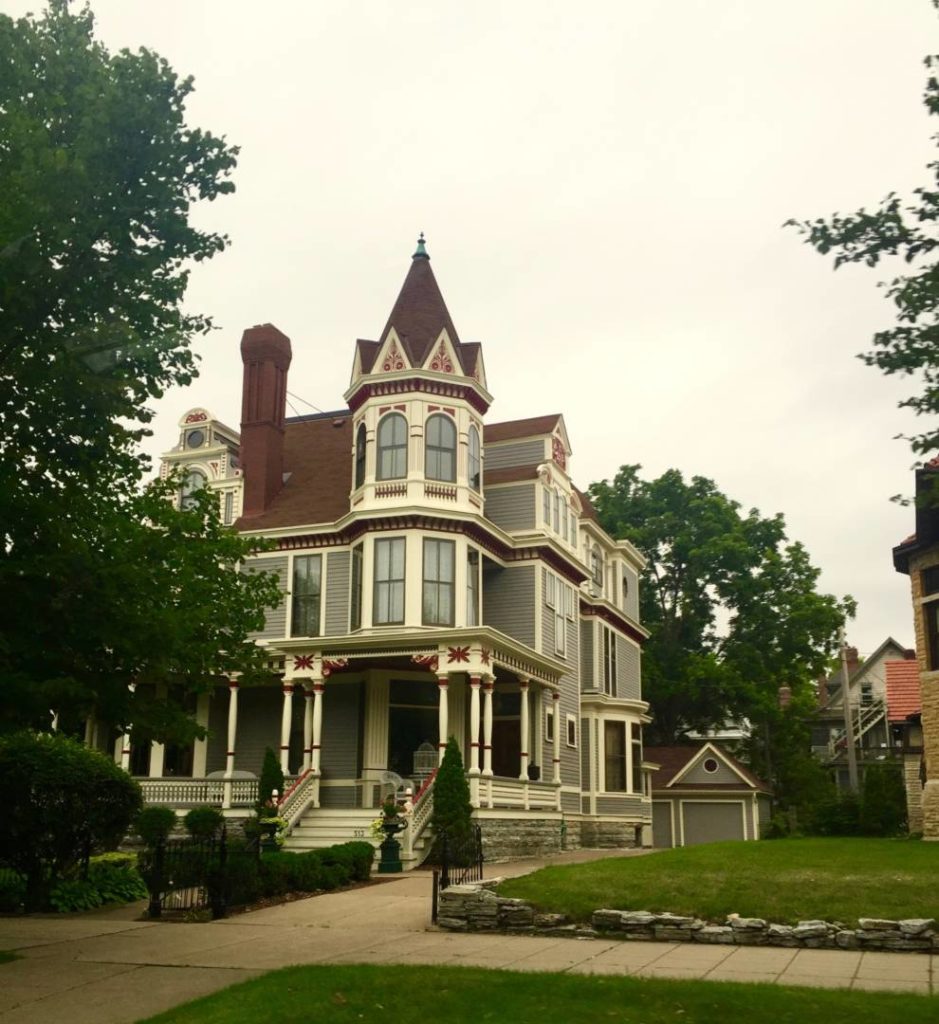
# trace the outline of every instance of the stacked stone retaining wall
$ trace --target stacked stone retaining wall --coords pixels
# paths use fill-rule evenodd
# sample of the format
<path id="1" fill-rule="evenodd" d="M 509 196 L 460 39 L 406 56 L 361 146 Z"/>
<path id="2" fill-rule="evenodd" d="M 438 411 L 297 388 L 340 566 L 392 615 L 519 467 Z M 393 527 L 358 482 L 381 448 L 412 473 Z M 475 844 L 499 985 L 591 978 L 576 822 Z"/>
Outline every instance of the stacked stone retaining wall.
<path id="1" fill-rule="evenodd" d="M 880 950 L 904 952 L 939 952 L 939 932 L 933 919 L 892 920 L 862 917 L 856 929 L 840 923 L 820 920 L 803 921 L 793 926 L 770 923 L 762 919 L 731 915 L 720 925 L 674 914 L 604 909 L 594 911 L 589 926 L 570 922 L 564 915 L 538 912 L 532 904 L 524 900 L 499 896 L 491 889 L 499 880 L 453 886 L 440 894 L 438 926 L 451 931 L 489 931 L 547 936 L 604 937 L 636 941 L 653 941 L 855 950 Z"/>

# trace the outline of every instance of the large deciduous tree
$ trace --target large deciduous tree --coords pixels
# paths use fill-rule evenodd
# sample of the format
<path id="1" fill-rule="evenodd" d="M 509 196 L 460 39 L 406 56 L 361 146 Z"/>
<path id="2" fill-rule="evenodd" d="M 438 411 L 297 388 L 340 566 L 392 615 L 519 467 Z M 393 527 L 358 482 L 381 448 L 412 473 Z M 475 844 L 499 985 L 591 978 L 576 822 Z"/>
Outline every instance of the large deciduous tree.
<path id="1" fill-rule="evenodd" d="M 834 214 L 827 218 L 786 222 L 797 227 L 807 243 L 823 254 L 834 253 L 835 269 L 849 263 L 894 267 L 906 265 L 909 269 L 884 283 L 885 293 L 895 306 L 897 323 L 874 333 L 872 350 L 860 356 L 866 364 L 876 366 L 886 374 L 912 375 L 921 382 L 919 391 L 898 403 L 920 415 L 935 415 L 939 410 L 939 262 L 935 259 L 939 238 L 935 227 L 939 218 L 939 159 L 926 165 L 931 179 L 907 200 L 891 191 L 874 210 L 862 208 L 850 215 Z M 928 56 L 924 62 L 929 71 L 923 101 L 930 115 L 939 115 L 939 81 L 933 71 L 939 61 L 939 56 Z M 926 452 L 939 446 L 939 426 L 933 426 L 910 439 L 914 452 Z M 932 0 L 934 8 L 939 9 L 939 0 Z M 932 137 L 939 143 L 939 134 Z"/>
<path id="2" fill-rule="evenodd" d="M 649 734 L 655 742 L 676 743 L 691 730 L 707 730 L 731 718 L 748 718 L 760 729 L 779 716 L 779 691 L 784 685 L 798 699 L 827 666 L 846 616 L 853 613 L 854 601 L 816 592 L 818 573 L 801 544 L 788 541 L 782 515 L 765 518 L 753 509 L 746 513 L 707 479 L 697 476 L 688 481 L 675 469 L 652 481 L 641 480 L 637 465 L 626 465 L 610 480 L 592 485 L 589 493 L 605 529 L 614 537 L 629 539 L 648 560 L 641 582 L 641 616 L 651 635 L 643 650 L 643 688 L 655 718 Z M 771 766 L 771 754 L 763 754 L 761 767 Z"/>
<path id="3" fill-rule="evenodd" d="M 222 140 L 185 124 L 185 102 L 193 83 L 178 77 L 161 57 L 149 51 L 110 53 L 95 39 L 90 10 L 71 11 L 66 0 L 52 0 L 42 17 L 0 18 L 0 587 L 6 609 L 0 623 L 0 728 L 48 725 L 49 709 L 84 714 L 96 708 L 112 720 L 171 738 L 186 722 L 173 708 L 148 701 L 149 687 L 130 695 L 129 682 L 180 683 L 172 692 L 206 686 L 230 672 L 258 672 L 262 653 L 247 638 L 262 622 L 264 607 L 277 600 L 271 579 L 231 571 L 257 546 L 222 528 L 208 495 L 183 512 L 168 500 L 172 483 L 143 485 L 148 468 L 137 447 L 153 414 L 147 403 L 196 374 L 192 340 L 212 327 L 208 318 L 181 308 L 191 266 L 223 250 L 228 240 L 189 223 L 192 204 L 228 193 L 237 151 Z"/>

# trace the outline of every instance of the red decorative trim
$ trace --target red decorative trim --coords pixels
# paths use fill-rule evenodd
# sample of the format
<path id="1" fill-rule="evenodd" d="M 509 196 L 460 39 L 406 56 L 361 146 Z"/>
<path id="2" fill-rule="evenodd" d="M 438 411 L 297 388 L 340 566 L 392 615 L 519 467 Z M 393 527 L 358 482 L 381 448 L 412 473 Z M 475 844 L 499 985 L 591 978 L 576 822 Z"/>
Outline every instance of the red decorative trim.
<path id="1" fill-rule="evenodd" d="M 640 633 L 626 620 L 613 610 L 602 606 L 593 605 L 581 597 L 579 610 L 581 615 L 598 618 L 620 630 L 641 646 L 647 639 Z"/>
<path id="2" fill-rule="evenodd" d="M 484 648 L 480 648 L 480 654 L 481 660 L 483 665 L 489 665 L 491 661 L 491 650 Z"/>
<path id="3" fill-rule="evenodd" d="M 479 743 L 475 741 L 471 741 L 471 748 L 477 748 L 481 745 Z"/>
<path id="4" fill-rule="evenodd" d="M 335 659 L 323 659 L 323 676 L 328 677 L 333 671 L 345 669 L 348 664 L 348 659 L 344 658 L 337 658 Z"/>
<path id="5" fill-rule="evenodd" d="M 442 690 L 447 690 L 449 683 L 449 676 L 442 676 L 438 678 L 438 687 Z"/>
<path id="6" fill-rule="evenodd" d="M 385 413 L 391 410 L 392 407 L 390 406 L 383 406 L 379 407 L 378 411 L 378 415 L 381 416 Z"/>
<path id="7" fill-rule="evenodd" d="M 413 378 L 390 381 L 374 380 L 361 384 L 355 394 L 350 397 L 349 404 L 350 410 L 354 412 L 371 397 L 413 392 L 433 394 L 453 399 L 461 399 L 467 402 L 482 416 L 488 411 L 489 404 L 473 387 L 453 382 L 436 380 L 432 381 L 420 378 Z"/>
<path id="8" fill-rule="evenodd" d="M 557 690 L 552 693 L 552 700 L 555 701 L 560 701 L 560 694 Z"/>
<path id="9" fill-rule="evenodd" d="M 400 497 L 407 496 L 407 483 L 396 483 L 394 484 L 380 484 L 375 487 L 375 498 Z"/>
<path id="10" fill-rule="evenodd" d="M 390 372 L 404 370 L 406 365 L 402 356 L 398 349 L 396 340 L 393 339 L 382 365 L 383 372 Z"/>
<path id="11" fill-rule="evenodd" d="M 284 793 L 278 801 L 278 806 L 282 806 L 285 801 L 300 785 L 303 781 L 310 773 L 310 768 L 301 773 L 298 777 Z M 308 751 L 304 750 L 304 754 Z"/>
<path id="12" fill-rule="evenodd" d="M 457 496 L 457 490 L 455 486 L 444 485 L 433 483 L 425 483 L 424 490 L 425 497 L 441 498 L 451 500 L 456 500 Z"/>
<path id="13" fill-rule="evenodd" d="M 411 656 L 411 661 L 428 669 L 433 672 L 437 671 L 439 658 L 436 654 L 416 654 Z"/>
<path id="14" fill-rule="evenodd" d="M 229 680 L 228 685 L 230 690 L 236 690 L 239 688 L 239 684 L 237 680 Z"/>
<path id="15" fill-rule="evenodd" d="M 293 684 L 289 682 L 285 682 L 282 687 L 282 691 L 285 696 L 293 694 L 295 688 Z"/>
<path id="16" fill-rule="evenodd" d="M 404 412 L 408 411 L 407 410 L 407 406 L 404 404 L 400 404 L 393 407 L 396 410 Z"/>
<path id="17" fill-rule="evenodd" d="M 429 405 L 427 409 L 428 413 L 433 412 L 438 410 L 441 408 L 439 405 L 433 404 L 435 405 Z"/>
<path id="18" fill-rule="evenodd" d="M 314 668 L 313 661 L 315 656 L 311 655 L 298 655 L 294 657 L 294 663 L 293 667 L 294 671 L 303 670 L 313 670 Z"/>
<path id="19" fill-rule="evenodd" d="M 470 658 L 470 649 L 468 645 L 463 647 L 448 647 L 448 654 L 447 659 L 448 663 L 454 663 L 469 662 Z"/>
<path id="20" fill-rule="evenodd" d="M 316 682 L 313 686 L 313 690 L 315 694 L 319 695 L 323 694 L 325 688 L 323 682 Z"/>
<path id="21" fill-rule="evenodd" d="M 469 680 L 471 688 L 478 688 L 481 684 L 481 677 L 477 675 L 471 675 Z"/>
<path id="22" fill-rule="evenodd" d="M 519 679 L 519 686 L 521 691 L 527 691 L 529 687 L 529 680 Z"/>
<path id="23" fill-rule="evenodd" d="M 288 751 L 289 749 L 289 745 L 283 745 L 283 743 L 280 747 L 281 752 L 282 751 Z"/>
<path id="24" fill-rule="evenodd" d="M 203 412 L 189 413 L 185 419 L 185 424 L 204 422 L 208 420 L 207 414 Z"/>
<path id="25" fill-rule="evenodd" d="M 431 371 L 440 372 L 451 374 L 454 373 L 454 367 L 443 339 L 441 339 L 438 347 L 428 367 Z"/>
<path id="26" fill-rule="evenodd" d="M 555 435 L 552 439 L 552 460 L 562 469 L 566 469 L 566 452 L 562 440 Z"/>
<path id="27" fill-rule="evenodd" d="M 483 687 L 484 691 L 492 692 L 493 688 L 493 681 L 490 680 L 483 683 Z"/>
<path id="28" fill-rule="evenodd" d="M 321 750 L 321 744 L 315 744 L 311 747 L 311 751 Z"/>
<path id="29" fill-rule="evenodd" d="M 437 774 L 439 768 L 435 767 L 431 773 L 420 787 L 412 799 L 412 807 L 415 807 L 419 801 L 429 789 Z"/>
<path id="30" fill-rule="evenodd" d="M 236 752 L 235 750 L 228 750 L 226 753 L 226 757 L 234 757 Z"/>

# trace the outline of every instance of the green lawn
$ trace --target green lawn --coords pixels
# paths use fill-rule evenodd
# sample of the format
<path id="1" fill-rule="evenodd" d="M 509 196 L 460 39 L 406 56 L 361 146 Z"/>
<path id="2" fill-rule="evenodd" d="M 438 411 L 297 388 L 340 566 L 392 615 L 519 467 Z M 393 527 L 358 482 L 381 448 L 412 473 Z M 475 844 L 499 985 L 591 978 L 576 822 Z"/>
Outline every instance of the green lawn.
<path id="1" fill-rule="evenodd" d="M 785 987 L 773 985 L 510 972 L 458 967 L 336 965 L 287 968 L 230 988 L 149 1019 L 149 1024 L 252 1024 L 263 1021 L 291 1024 L 391 1021 L 400 1024 L 507 1022 L 514 1024 L 596 1024 L 600 1022 L 726 1024 L 726 1020 L 772 1020 L 774 1024 L 829 1024 L 833 1021 L 873 1024 L 902 1020 L 906 1024 L 934 1024 L 938 1007 L 935 998 L 912 995 Z"/>
<path id="2" fill-rule="evenodd" d="M 644 857 L 614 858 L 582 864 L 550 867 L 501 884 L 499 894 L 532 900 L 542 910 L 565 913 L 575 919 L 586 920 L 595 908 L 638 909 L 696 916 L 721 923 L 728 913 L 766 918 L 779 924 L 819 918 L 855 925 L 858 917 L 939 917 L 939 844 L 910 840 L 832 838 L 710 844 L 659 852 Z"/>
<path id="3" fill-rule="evenodd" d="M 0 964 L 6 963 L 18 959 L 18 957 L 15 953 L 3 950 L 0 950 Z"/>

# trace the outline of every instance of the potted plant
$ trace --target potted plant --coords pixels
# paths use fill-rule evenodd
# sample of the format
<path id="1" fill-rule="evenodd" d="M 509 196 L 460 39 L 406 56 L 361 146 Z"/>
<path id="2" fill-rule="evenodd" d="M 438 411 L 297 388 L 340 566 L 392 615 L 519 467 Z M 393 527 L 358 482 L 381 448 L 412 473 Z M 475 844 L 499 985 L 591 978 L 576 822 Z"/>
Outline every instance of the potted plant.
<path id="1" fill-rule="evenodd" d="M 380 817 L 373 824 L 373 834 L 385 836 L 380 845 L 381 857 L 378 868 L 378 873 L 400 873 L 403 869 L 400 852 L 400 843 L 395 836 L 407 826 L 407 809 L 405 804 L 400 804 L 390 795 L 382 804 Z"/>

